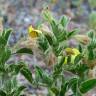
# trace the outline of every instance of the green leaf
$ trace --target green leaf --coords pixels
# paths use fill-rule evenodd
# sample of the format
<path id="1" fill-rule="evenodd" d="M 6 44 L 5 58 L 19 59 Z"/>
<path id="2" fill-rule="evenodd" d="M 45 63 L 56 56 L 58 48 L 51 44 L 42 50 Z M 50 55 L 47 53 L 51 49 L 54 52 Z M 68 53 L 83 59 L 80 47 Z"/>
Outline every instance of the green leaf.
<path id="1" fill-rule="evenodd" d="M 67 39 L 67 31 L 63 29 L 61 31 L 60 28 L 56 37 L 59 42 L 61 42 Z"/>
<path id="2" fill-rule="evenodd" d="M 31 49 L 27 48 L 22 48 L 18 50 L 17 50 L 15 54 L 20 53 L 33 54 L 33 51 Z"/>
<path id="3" fill-rule="evenodd" d="M 12 86 L 13 90 L 15 88 L 17 88 L 18 84 L 17 76 L 13 76 L 15 77 L 12 77 Z"/>
<path id="4" fill-rule="evenodd" d="M 3 30 L 1 37 L 2 36 L 3 38 L 6 32 L 6 30 Z"/>
<path id="5" fill-rule="evenodd" d="M 70 88 L 75 84 L 76 84 L 79 79 L 78 77 L 75 77 L 71 78 L 68 82 L 68 88 Z"/>
<path id="6" fill-rule="evenodd" d="M 19 63 L 15 65 L 15 73 L 18 74 L 23 67 L 26 67 L 25 63 L 21 62 L 19 62 Z M 14 65 L 13 64 L 13 66 L 14 66 Z"/>
<path id="7" fill-rule="evenodd" d="M 4 89 L 5 89 L 7 94 L 11 93 L 12 89 L 12 80 L 9 78 L 7 78 L 6 82 L 5 80 Z"/>
<path id="8" fill-rule="evenodd" d="M 13 96 L 20 96 L 21 92 L 26 88 L 25 86 L 21 86 L 19 87 L 18 87 L 16 91 L 15 91 Z"/>
<path id="9" fill-rule="evenodd" d="M 38 72 L 38 77 L 39 75 L 42 79 L 43 73 L 43 71 L 40 67 L 36 66 L 35 67 L 35 71 Z"/>
<path id="10" fill-rule="evenodd" d="M 79 78 L 77 77 L 72 77 L 68 82 L 68 89 L 72 89 L 74 96 L 81 96 L 79 90 L 78 91 L 78 86 Z"/>
<path id="11" fill-rule="evenodd" d="M 81 83 L 79 88 L 81 93 L 83 93 L 83 94 L 89 91 L 95 87 L 96 87 L 96 79 L 89 79 L 91 80 L 87 80 Z"/>
<path id="12" fill-rule="evenodd" d="M 60 21 L 60 22 L 64 28 L 65 27 L 66 27 L 69 22 L 69 21 L 68 17 L 64 15 L 64 17 L 63 15 Z"/>
<path id="13" fill-rule="evenodd" d="M 53 43 L 52 36 L 51 36 L 47 34 L 47 35 L 44 36 L 47 38 L 47 39 L 50 45 L 54 44 Z"/>
<path id="14" fill-rule="evenodd" d="M 71 56 L 67 56 L 67 64 L 70 64 L 71 62 Z"/>
<path id="15" fill-rule="evenodd" d="M 23 76 L 31 83 L 33 82 L 32 74 L 30 70 L 27 68 L 25 67 L 20 70 L 20 71 Z"/>
<path id="16" fill-rule="evenodd" d="M 75 67 L 75 71 L 79 74 L 82 74 L 83 75 L 85 71 L 89 70 L 88 69 L 88 66 L 85 64 L 79 64 Z"/>
<path id="17" fill-rule="evenodd" d="M 92 50 L 96 48 L 96 38 L 93 38 L 90 42 L 88 46 L 87 45 L 88 50 Z"/>
<path id="18" fill-rule="evenodd" d="M 78 48 L 80 53 L 82 53 L 83 50 L 81 45 L 79 43 Z"/>
<path id="19" fill-rule="evenodd" d="M 41 75 L 40 75 L 38 70 L 37 69 L 36 67 L 35 72 L 35 82 L 38 83 L 41 79 Z"/>
<path id="20" fill-rule="evenodd" d="M 12 29 L 7 29 L 5 30 L 4 30 L 1 37 L 0 38 L 0 44 L 3 44 L 5 46 L 7 43 L 10 35 L 12 31 Z"/>
<path id="21" fill-rule="evenodd" d="M 69 38 L 75 35 L 78 31 L 77 29 L 74 30 L 68 33 L 67 37 Z"/>
<path id="22" fill-rule="evenodd" d="M 95 34 L 94 33 L 93 31 L 89 31 L 88 34 L 89 37 L 93 39 Z"/>
<path id="23" fill-rule="evenodd" d="M 89 60 L 93 60 L 94 58 L 94 53 L 93 49 L 89 48 L 91 49 L 88 49 L 88 58 Z"/>
<path id="24" fill-rule="evenodd" d="M 6 72 L 6 70 L 2 67 L 0 65 L 0 73 Z"/>
<path id="25" fill-rule="evenodd" d="M 38 76 L 41 83 L 44 83 L 48 85 L 49 86 L 51 86 L 52 82 L 52 78 L 44 71 L 39 67 L 37 65 L 35 68 L 37 73 L 37 77 Z"/>
<path id="26" fill-rule="evenodd" d="M 61 90 L 59 94 L 59 96 L 65 96 L 65 94 L 67 90 L 67 85 L 69 84 L 66 83 L 61 86 Z"/>
<path id="27" fill-rule="evenodd" d="M 52 31 L 54 35 L 58 42 L 61 42 L 67 39 L 67 32 L 64 27 L 60 24 L 59 24 L 54 20 L 52 20 L 51 25 Z"/>
<path id="28" fill-rule="evenodd" d="M 58 62 L 54 67 L 53 75 L 54 81 L 57 77 L 58 79 L 58 77 L 61 73 L 63 68 L 64 60 L 65 62 L 65 57 L 63 56 L 60 58 L 58 58 Z"/>
<path id="29" fill-rule="evenodd" d="M 5 61 L 6 63 L 9 58 L 10 58 L 11 54 L 11 51 L 10 50 L 6 48 L 5 50 L 4 48 L 0 50 L 1 52 L 0 57 L 0 61 L 3 66 L 5 63 Z"/>
<path id="30" fill-rule="evenodd" d="M 4 33 L 4 38 L 7 42 L 8 41 L 10 34 L 12 31 L 12 29 L 7 29 L 5 35 Z"/>
<path id="31" fill-rule="evenodd" d="M 80 54 L 76 56 L 74 62 L 74 64 L 77 64 L 82 58 L 83 57 L 82 54 Z"/>
<path id="32" fill-rule="evenodd" d="M 62 47 L 60 45 L 59 48 L 57 44 L 55 47 L 55 44 L 52 48 L 54 53 L 56 56 L 60 55 L 62 51 Z"/>
<path id="33" fill-rule="evenodd" d="M 8 67 L 6 69 L 6 71 L 10 73 L 14 71 L 16 68 L 16 64 L 12 64 L 8 65 Z"/>
<path id="34" fill-rule="evenodd" d="M 4 46 L 3 47 L 6 45 L 6 41 L 1 35 L 0 38 L 0 46 Z"/>
<path id="35" fill-rule="evenodd" d="M 2 90 L 0 90 L 0 96 L 7 96 L 7 94 Z"/>
<path id="36" fill-rule="evenodd" d="M 56 96 L 57 94 L 58 96 L 59 92 L 58 88 L 54 87 L 52 87 L 51 90 Z"/>
<path id="37" fill-rule="evenodd" d="M 66 91 L 68 91 L 67 87 L 68 89 L 68 82 L 62 82 L 61 89 L 59 93 L 59 96 L 65 96 Z"/>
<path id="38" fill-rule="evenodd" d="M 58 32 L 59 32 L 57 23 L 55 22 L 57 21 L 52 20 L 51 25 L 52 30 L 53 34 L 57 37 L 56 38 L 58 37 Z"/>
<path id="39" fill-rule="evenodd" d="M 12 64 L 8 65 L 7 70 L 7 71 L 11 73 L 12 72 L 14 72 L 16 76 L 18 74 L 22 68 L 26 66 L 25 63 L 21 62 L 17 63 L 19 64 Z"/>
<path id="40" fill-rule="evenodd" d="M 45 52 L 49 47 L 49 44 L 47 38 L 45 36 L 41 36 L 38 38 L 39 48 L 41 49 Z"/>

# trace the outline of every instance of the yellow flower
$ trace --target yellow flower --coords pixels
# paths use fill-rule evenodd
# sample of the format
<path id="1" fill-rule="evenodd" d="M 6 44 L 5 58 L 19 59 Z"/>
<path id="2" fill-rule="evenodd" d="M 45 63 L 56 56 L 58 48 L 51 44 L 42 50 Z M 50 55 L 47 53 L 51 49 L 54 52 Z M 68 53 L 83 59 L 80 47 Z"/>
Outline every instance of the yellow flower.
<path id="1" fill-rule="evenodd" d="M 37 30 L 32 27 L 32 26 L 31 24 L 28 28 L 28 33 L 31 38 L 35 38 L 38 37 L 39 34 L 43 32 L 39 31 L 41 30 Z"/>
<path id="2" fill-rule="evenodd" d="M 71 62 L 73 65 L 75 57 L 80 54 L 79 50 L 75 48 L 66 48 L 65 51 L 67 55 L 67 57 L 65 57 L 65 59 L 64 64 L 68 64 L 67 63 L 68 56 L 71 56 Z"/>

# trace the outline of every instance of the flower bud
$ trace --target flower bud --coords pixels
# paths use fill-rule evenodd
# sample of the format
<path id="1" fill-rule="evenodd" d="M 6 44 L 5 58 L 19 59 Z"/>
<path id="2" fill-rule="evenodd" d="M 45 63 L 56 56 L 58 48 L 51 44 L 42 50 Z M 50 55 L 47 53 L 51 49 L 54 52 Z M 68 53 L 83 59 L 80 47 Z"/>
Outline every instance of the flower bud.
<path id="1" fill-rule="evenodd" d="M 39 29 L 45 34 L 48 35 L 46 34 L 50 35 L 52 34 L 52 33 L 48 26 L 47 27 L 47 23 L 46 25 L 45 23 L 41 25 Z"/>
<path id="2" fill-rule="evenodd" d="M 81 43 L 86 45 L 87 44 L 89 43 L 90 39 L 88 36 L 84 35 L 75 35 L 74 38 Z"/>

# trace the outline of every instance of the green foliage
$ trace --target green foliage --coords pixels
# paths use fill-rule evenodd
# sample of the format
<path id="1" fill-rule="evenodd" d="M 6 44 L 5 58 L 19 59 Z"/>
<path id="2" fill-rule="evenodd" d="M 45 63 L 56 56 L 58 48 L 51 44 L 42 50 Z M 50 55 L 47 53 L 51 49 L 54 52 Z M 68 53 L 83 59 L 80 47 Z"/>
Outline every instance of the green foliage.
<path id="1" fill-rule="evenodd" d="M 83 93 L 85 93 L 89 91 L 91 89 L 95 87 L 96 87 L 96 79 L 89 79 L 91 80 L 87 80 L 81 83 L 80 87 L 80 91 Z"/>
<path id="2" fill-rule="evenodd" d="M 35 70 L 36 68 L 36 74 L 35 72 L 36 76 L 35 78 L 37 85 L 39 82 L 42 83 L 46 84 L 46 86 L 51 86 L 52 82 L 53 82 L 52 78 L 47 74 L 49 73 L 47 73 L 40 68 L 41 67 L 36 66 Z"/>
<path id="3" fill-rule="evenodd" d="M 6 96 L 6 93 L 2 90 L 0 90 L 0 96 Z"/>
<path id="4" fill-rule="evenodd" d="M 69 22 L 69 20 L 66 16 L 62 16 L 60 20 L 56 21 L 58 20 L 53 19 L 52 15 L 51 14 L 48 10 L 49 9 L 47 9 L 43 11 L 43 15 L 45 20 L 49 23 L 52 30 L 53 35 L 52 33 L 52 35 L 47 35 L 49 34 L 41 36 L 40 35 L 38 42 L 39 40 L 39 44 L 40 48 L 44 50 L 44 52 L 49 49 L 50 51 L 50 47 L 51 47 L 55 55 L 57 56 L 61 54 L 61 50 L 62 52 L 64 48 L 64 45 L 67 46 L 65 45 L 70 38 L 75 35 L 78 31 L 77 29 L 73 30 L 70 32 L 67 31 L 67 26 Z M 50 13 L 50 17 L 49 15 Z"/>
<path id="5" fill-rule="evenodd" d="M 19 96 L 21 93 L 26 87 L 24 86 L 20 86 L 9 95 L 11 96 Z"/>
<path id="6" fill-rule="evenodd" d="M 21 74 L 23 74 L 26 79 L 31 83 L 33 82 L 32 75 L 32 74 L 28 68 L 25 67 L 20 70 Z"/>
<path id="7" fill-rule="evenodd" d="M 0 39 L 0 45 L 5 46 L 7 45 L 9 37 L 12 31 L 11 29 L 7 29 L 9 30 L 4 30 L 1 35 L 0 37 L 1 41 Z"/>
<path id="8" fill-rule="evenodd" d="M 41 49 L 41 46 L 43 51 L 44 49 L 44 53 L 48 53 L 51 51 L 55 54 L 57 62 L 53 65 L 53 69 L 49 76 L 42 68 L 37 67 L 35 68 L 36 72 L 36 78 L 35 78 L 38 85 L 44 86 L 48 88 L 48 90 L 52 90 L 51 91 L 54 95 L 55 96 L 65 96 L 66 92 L 70 89 L 72 90 L 74 96 L 81 96 L 90 90 L 94 87 L 96 86 L 96 82 L 95 79 L 89 80 L 88 77 L 88 73 L 91 68 L 90 67 L 88 62 L 92 60 L 95 60 L 96 56 L 95 55 L 96 50 L 95 52 L 96 45 L 95 40 L 96 42 L 96 37 L 92 31 L 88 32 L 88 35 L 89 41 L 87 45 L 83 45 L 79 44 L 78 47 L 78 51 L 79 49 L 80 54 L 77 55 L 73 60 L 74 60 L 74 64 L 71 64 L 71 58 L 73 58 L 71 55 L 67 56 L 64 54 L 66 46 L 67 47 L 69 46 L 65 44 L 68 43 L 68 39 L 69 40 L 75 36 L 79 30 L 75 29 L 70 32 L 67 31 L 67 26 L 69 22 L 69 20 L 66 16 L 62 16 L 60 20 L 55 20 L 55 17 L 54 20 L 51 14 L 48 10 L 44 10 L 44 14 L 43 15 L 45 20 L 49 23 L 52 33 L 52 35 L 45 34 L 41 35 L 44 37 L 38 37 L 41 39 L 38 39 L 39 45 Z M 65 71 L 66 73 L 66 71 L 71 73 L 72 74 L 72 78 L 67 78 Z M 65 61 L 67 60 L 67 64 L 64 64 L 64 60 Z M 80 38 L 82 40 L 87 38 Z M 50 13 L 50 17 L 49 15 Z M 67 59 L 65 58 L 67 57 Z M 88 83 L 90 84 L 87 84 Z"/>
<path id="9" fill-rule="evenodd" d="M 49 44 L 47 38 L 44 37 L 46 36 L 40 36 L 38 39 L 38 41 L 40 46 L 39 46 L 41 50 L 45 51 L 44 52 L 49 48 Z"/>
<path id="10" fill-rule="evenodd" d="M 21 48 L 23 49 L 17 50 L 15 54 L 19 53 L 23 53 L 24 55 L 24 53 L 31 54 L 32 56 L 33 53 L 31 49 L 25 48 Z"/>
<path id="11" fill-rule="evenodd" d="M 23 73 L 22 74 L 26 79 L 32 83 L 32 75 L 29 69 L 30 68 L 27 68 L 26 64 L 25 64 L 22 62 L 18 62 L 18 64 L 7 64 L 7 62 L 11 57 L 12 56 L 14 55 L 11 50 L 12 49 L 8 47 L 8 42 L 10 35 L 12 31 L 11 29 L 8 29 L 4 30 L 0 36 L 0 82 L 3 82 L 1 83 L 0 84 L 0 96 L 20 96 L 22 91 L 27 87 L 20 85 L 18 85 L 17 76 L 19 73 Z M 31 50 L 26 48 L 21 48 L 23 49 L 17 50 L 15 54 L 25 53 L 30 54 L 32 55 L 33 53 Z"/>
<path id="12" fill-rule="evenodd" d="M 71 95 L 76 96 L 81 96 L 96 86 L 96 79 L 89 79 L 88 76 L 88 72 L 93 68 L 96 63 L 96 54 L 95 56 L 96 48 L 96 35 L 94 35 L 94 32 L 88 32 L 88 38 L 90 39 L 87 45 L 80 44 L 76 47 L 78 47 L 77 52 L 78 50 L 80 51 L 79 54 L 76 55 L 74 51 L 70 49 L 67 43 L 68 43 L 68 41 L 76 35 L 78 31 L 77 29 L 71 30 L 73 31 L 68 32 L 67 27 L 69 20 L 66 16 L 61 17 L 61 19 L 59 20 L 53 19 L 52 15 L 51 14 L 48 10 L 48 9 L 43 11 L 43 15 L 45 20 L 49 23 L 52 33 L 51 35 L 47 34 L 43 34 L 43 31 L 40 35 L 37 40 L 38 40 L 39 48 L 41 49 L 45 56 L 52 52 L 55 56 L 56 62 L 53 64 L 51 72 L 46 72 L 44 69 L 37 66 L 34 67 L 35 71 L 35 75 L 34 79 L 30 70 L 27 65 L 23 62 L 19 62 L 15 64 L 7 64 L 7 62 L 10 58 L 12 56 L 15 54 L 29 54 L 33 55 L 33 51 L 27 48 L 22 48 L 18 50 L 14 53 L 13 54 L 11 50 L 8 46 L 8 41 L 11 31 L 12 30 L 4 30 L 2 34 L 0 36 L 0 82 L 2 82 L 0 85 L 0 96 L 21 96 L 22 91 L 27 87 L 23 85 L 18 85 L 18 82 L 17 77 L 20 72 L 30 84 L 37 86 L 43 86 L 49 89 L 49 95 L 50 93 L 55 96 L 65 96 L 66 93 L 70 90 L 71 90 L 73 94 Z M 66 52 L 66 48 L 69 48 L 69 53 Z M 70 73 L 71 75 L 70 77 L 66 74 Z M 82 40 L 84 39 L 86 42 L 85 38 L 79 38 Z M 70 61 L 73 60 L 73 63 Z M 64 63 L 66 60 L 66 64 Z M 93 62 L 93 64 L 91 63 L 89 62 Z M 92 67 L 91 67 L 89 66 L 94 66 Z"/>

